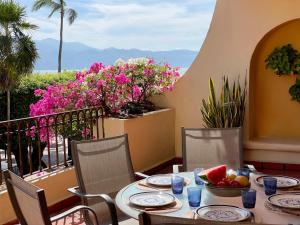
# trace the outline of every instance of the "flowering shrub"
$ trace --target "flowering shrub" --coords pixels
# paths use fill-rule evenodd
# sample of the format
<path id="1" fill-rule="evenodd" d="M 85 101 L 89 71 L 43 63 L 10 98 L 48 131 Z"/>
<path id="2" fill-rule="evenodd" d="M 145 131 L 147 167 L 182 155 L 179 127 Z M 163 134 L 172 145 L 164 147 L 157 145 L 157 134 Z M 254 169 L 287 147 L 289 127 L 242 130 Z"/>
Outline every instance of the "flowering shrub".
<path id="1" fill-rule="evenodd" d="M 173 90 L 176 81 L 180 75 L 178 71 L 179 67 L 172 68 L 169 64 L 155 64 L 154 60 L 146 58 L 131 59 L 127 62 L 119 60 L 112 66 L 105 66 L 101 63 L 96 63 L 91 66 L 89 70 L 82 72 L 76 72 L 76 81 L 71 81 L 65 84 L 52 85 L 43 90 L 37 89 L 34 94 L 42 99 L 30 106 L 30 116 L 35 116 L 56 113 L 71 110 L 102 106 L 105 111 L 106 115 L 120 117 L 129 116 L 133 114 L 137 114 L 154 109 L 153 104 L 148 100 L 151 96 Z M 88 134 L 87 130 L 84 130 L 83 135 Z"/>

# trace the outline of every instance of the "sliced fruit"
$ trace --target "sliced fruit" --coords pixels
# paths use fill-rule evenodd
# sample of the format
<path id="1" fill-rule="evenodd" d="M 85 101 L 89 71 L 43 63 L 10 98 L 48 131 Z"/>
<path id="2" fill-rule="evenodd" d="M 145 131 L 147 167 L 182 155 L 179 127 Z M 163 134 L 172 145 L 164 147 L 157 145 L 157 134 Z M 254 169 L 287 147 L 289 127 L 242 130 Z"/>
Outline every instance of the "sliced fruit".
<path id="1" fill-rule="evenodd" d="M 245 187 L 250 185 L 250 183 L 247 177 L 243 176 L 237 176 L 234 180 L 240 184 L 241 186 Z"/>
<path id="2" fill-rule="evenodd" d="M 222 165 L 220 166 L 214 167 L 203 171 L 199 174 L 200 178 L 213 184 L 216 184 L 224 178 L 226 178 L 226 165 Z"/>

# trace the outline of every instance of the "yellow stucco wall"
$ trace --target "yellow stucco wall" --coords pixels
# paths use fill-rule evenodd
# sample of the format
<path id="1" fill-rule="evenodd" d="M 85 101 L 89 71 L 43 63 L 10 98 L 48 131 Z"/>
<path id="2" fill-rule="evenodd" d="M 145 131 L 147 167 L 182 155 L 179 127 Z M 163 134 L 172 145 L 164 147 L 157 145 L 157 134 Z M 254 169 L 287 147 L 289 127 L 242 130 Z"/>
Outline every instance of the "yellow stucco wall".
<path id="1" fill-rule="evenodd" d="M 106 137 L 110 137 L 120 135 L 127 133 L 129 138 L 129 143 L 131 156 L 135 172 L 136 171 L 145 171 L 163 163 L 175 157 L 174 138 L 174 129 L 175 112 L 171 109 L 164 109 L 157 111 L 147 113 L 142 117 L 132 119 L 118 120 L 120 119 L 109 118 L 105 120 L 105 129 Z"/>
<path id="2" fill-rule="evenodd" d="M 164 96 L 157 98 L 156 101 L 159 105 L 171 107 L 176 110 L 175 127 L 175 141 L 176 155 L 181 157 L 181 142 L 180 127 L 202 127 L 202 120 L 200 110 L 202 98 L 208 98 L 208 81 L 211 76 L 216 82 L 216 86 L 220 85 L 222 75 L 227 75 L 233 79 L 240 75 L 244 77 L 247 71 L 249 72 L 252 55 L 257 45 L 264 36 L 270 31 L 279 25 L 286 22 L 300 17 L 299 8 L 299 0 L 217 0 L 215 11 L 208 34 L 198 55 L 193 63 L 183 78 L 179 80 L 174 91 Z M 267 161 L 274 159 L 263 154 L 260 155 L 259 151 L 254 151 L 247 149 L 245 153 L 245 159 Z M 249 115 L 250 117 L 249 105 L 247 105 L 246 123 L 244 129 L 245 144 L 250 141 L 249 128 Z M 281 158 L 282 161 L 289 162 L 289 158 L 294 157 L 287 152 L 285 158 Z M 270 156 L 273 151 L 269 151 Z M 247 76 L 248 81 L 250 76 Z M 250 96 L 252 91 L 250 89 Z"/>
<path id="3" fill-rule="evenodd" d="M 291 101 L 291 97 L 288 91 L 291 86 L 295 83 L 296 77 L 291 75 L 278 77 L 274 74 L 272 70 L 265 68 L 265 60 L 275 47 L 280 47 L 287 44 L 292 44 L 294 48 L 300 51 L 300 20 L 294 20 L 278 27 L 269 33 L 265 37 L 258 46 L 253 56 L 253 60 L 251 64 L 250 77 L 251 78 L 250 89 L 253 93 L 250 103 L 251 109 L 250 127 L 252 139 L 267 139 L 300 140 L 300 103 L 295 101 Z"/>

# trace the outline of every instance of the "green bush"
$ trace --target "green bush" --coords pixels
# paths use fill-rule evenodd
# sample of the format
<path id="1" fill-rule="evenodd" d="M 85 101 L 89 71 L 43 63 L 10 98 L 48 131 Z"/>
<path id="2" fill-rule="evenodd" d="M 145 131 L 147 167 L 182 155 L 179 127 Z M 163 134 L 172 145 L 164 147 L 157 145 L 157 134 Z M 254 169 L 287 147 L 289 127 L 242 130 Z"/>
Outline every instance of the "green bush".
<path id="1" fill-rule="evenodd" d="M 300 79 L 296 79 L 296 83 L 292 86 L 290 87 L 289 92 L 292 98 L 292 100 L 300 102 Z"/>
<path id="2" fill-rule="evenodd" d="M 300 74 L 300 57 L 299 53 L 296 49 L 295 50 L 291 44 L 288 44 L 281 47 L 275 48 L 265 61 L 266 65 L 266 68 L 272 69 L 276 75 L 280 76 L 283 75 L 296 74 Z"/>
<path id="3" fill-rule="evenodd" d="M 64 83 L 70 80 L 75 79 L 74 72 L 66 72 L 59 74 L 55 73 L 53 74 L 32 74 L 22 77 L 17 86 L 12 90 L 11 95 L 11 119 L 23 118 L 29 116 L 29 107 L 31 103 L 35 103 L 38 99 L 38 98 L 34 96 L 34 90 L 39 89 L 43 89 L 50 85 L 58 83 Z M 7 108 L 7 104 L 6 93 L 0 92 L 0 121 L 5 121 L 7 117 L 7 113 L 6 112 Z"/>

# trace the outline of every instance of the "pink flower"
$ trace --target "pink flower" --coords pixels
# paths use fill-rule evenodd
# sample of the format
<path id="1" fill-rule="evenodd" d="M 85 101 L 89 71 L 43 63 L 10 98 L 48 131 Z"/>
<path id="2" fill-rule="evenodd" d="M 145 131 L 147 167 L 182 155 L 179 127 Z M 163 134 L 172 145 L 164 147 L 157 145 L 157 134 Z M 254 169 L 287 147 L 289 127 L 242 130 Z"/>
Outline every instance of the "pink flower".
<path id="1" fill-rule="evenodd" d="M 134 85 L 132 89 L 133 89 L 133 97 L 136 101 L 141 95 L 141 89 L 136 85 Z"/>
<path id="2" fill-rule="evenodd" d="M 126 75 L 122 73 L 122 74 L 117 75 L 115 76 L 115 80 L 119 85 L 123 85 L 128 83 L 132 80 L 126 76 Z"/>
<path id="3" fill-rule="evenodd" d="M 107 83 L 103 80 L 98 80 L 96 85 L 98 89 L 99 88 L 101 88 L 106 85 L 104 84 Z"/>
<path id="4" fill-rule="evenodd" d="M 85 76 L 82 72 L 78 71 L 79 72 L 76 72 L 75 76 L 76 80 L 82 80 Z"/>
<path id="5" fill-rule="evenodd" d="M 90 134 L 90 129 L 88 128 L 84 128 L 82 131 L 82 137 L 87 138 Z"/>
<path id="6" fill-rule="evenodd" d="M 34 138 L 36 133 L 36 128 L 37 127 L 33 126 L 28 130 L 26 130 L 26 136 L 31 136 L 29 137 Z"/>
<path id="7" fill-rule="evenodd" d="M 34 95 L 37 97 L 39 97 L 43 95 L 44 94 L 44 90 L 38 89 L 37 88 L 34 92 Z"/>
<path id="8" fill-rule="evenodd" d="M 84 101 L 82 98 L 78 100 L 75 105 L 76 109 L 82 109 L 84 105 Z"/>
<path id="9" fill-rule="evenodd" d="M 145 76 L 151 76 L 153 71 L 147 68 L 145 68 L 144 71 Z"/>
<path id="10" fill-rule="evenodd" d="M 95 63 L 90 67 L 90 71 L 93 73 L 99 73 L 100 70 L 104 68 L 103 64 L 101 63 Z"/>
<path id="11" fill-rule="evenodd" d="M 147 64 L 150 65 L 154 64 L 154 60 L 151 58 L 149 59 Z"/>

